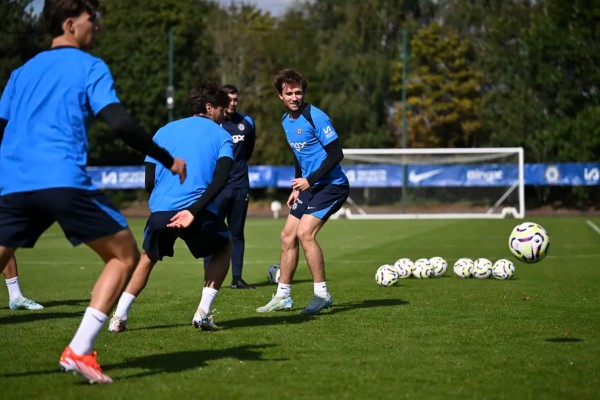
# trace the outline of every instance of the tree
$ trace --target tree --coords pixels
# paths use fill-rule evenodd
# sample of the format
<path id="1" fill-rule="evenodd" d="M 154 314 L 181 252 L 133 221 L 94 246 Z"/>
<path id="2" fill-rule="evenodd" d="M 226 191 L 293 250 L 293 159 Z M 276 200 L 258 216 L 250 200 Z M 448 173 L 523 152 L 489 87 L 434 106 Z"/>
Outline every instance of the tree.
<path id="1" fill-rule="evenodd" d="M 411 42 L 411 71 L 408 76 L 407 95 L 408 143 L 410 147 L 470 147 L 477 144 L 478 136 L 482 127 L 478 115 L 483 103 L 482 90 L 483 74 L 474 68 L 474 56 L 470 41 L 451 32 L 444 36 L 440 26 L 435 22 L 417 31 Z M 393 79 L 393 88 L 397 93 L 403 89 L 401 79 L 403 64 L 399 63 Z M 400 111 L 395 114 L 401 116 Z"/>
<path id="2" fill-rule="evenodd" d="M 327 111 L 341 136 L 344 147 L 386 147 L 390 145 L 392 137 L 388 124 L 388 106 L 391 95 L 390 86 L 390 77 L 394 60 L 398 58 L 401 28 L 412 15 L 420 13 L 416 2 L 399 0 L 391 1 L 380 0 L 356 3 L 327 0 L 314 3 L 311 7 L 310 17 L 316 32 L 315 38 L 319 44 L 318 57 L 313 57 L 316 67 L 312 92 L 316 92 L 316 105 Z"/>
<path id="3" fill-rule="evenodd" d="M 39 17 L 32 14 L 32 12 L 28 7 L 30 0 L 3 0 L 0 4 L 0 24 L 2 27 L 2 32 L 0 32 L 0 87 L 3 88 L 8 81 L 11 72 L 15 69 L 19 67 L 44 48 L 44 45 L 48 42 L 48 38 L 44 36 L 43 28 Z"/>
<path id="4" fill-rule="evenodd" d="M 99 43 L 94 52 L 107 62 L 115 79 L 117 92 L 126 109 L 146 129 L 152 134 L 167 122 L 167 110 L 165 104 L 165 93 L 168 82 L 168 33 L 172 28 L 173 34 L 175 67 L 174 68 L 175 103 L 174 116 L 178 118 L 187 116 L 187 92 L 199 78 L 216 78 L 210 56 L 211 50 L 207 35 L 203 34 L 206 30 L 207 11 L 216 6 L 200 0 L 158 0 L 132 1 L 104 0 Z M 116 139 L 104 124 L 94 124 L 90 134 L 90 163 L 118 165 L 142 163 L 143 156 Z"/>

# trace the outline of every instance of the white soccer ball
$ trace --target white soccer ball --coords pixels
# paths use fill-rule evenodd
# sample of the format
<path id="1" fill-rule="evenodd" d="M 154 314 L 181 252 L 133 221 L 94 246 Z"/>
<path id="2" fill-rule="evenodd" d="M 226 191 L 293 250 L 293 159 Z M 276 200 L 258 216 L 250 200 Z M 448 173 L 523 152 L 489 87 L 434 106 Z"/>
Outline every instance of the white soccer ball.
<path id="1" fill-rule="evenodd" d="M 378 285 L 386 287 L 394 285 L 398 282 L 399 276 L 397 271 L 395 267 L 391 265 L 387 264 L 379 267 L 375 275 L 375 279 Z"/>
<path id="2" fill-rule="evenodd" d="M 509 260 L 505 259 L 499 259 L 494 263 L 492 271 L 492 275 L 495 279 L 499 279 L 504 280 L 511 279 L 513 276 L 515 271 L 515 267 L 513 263 Z"/>
<path id="3" fill-rule="evenodd" d="M 545 229 L 539 224 L 531 222 L 526 222 L 518 225 L 514 228 L 509 237 L 509 249 L 518 260 L 528 263 L 535 263 L 540 261 L 547 255 L 550 243 L 549 235 Z"/>
<path id="4" fill-rule="evenodd" d="M 397 271 L 399 275 L 399 278 L 402 279 L 409 278 L 411 275 L 412 269 L 414 268 L 414 264 L 411 259 L 405 258 L 400 258 L 395 262 L 393 266 Z"/>
<path id="5" fill-rule="evenodd" d="M 474 261 L 473 265 L 472 276 L 477 279 L 483 279 L 491 277 L 493 264 L 489 259 L 485 258 L 479 258 Z"/>
<path id="6" fill-rule="evenodd" d="M 465 279 L 470 278 L 472 275 L 474 265 L 473 261 L 469 258 L 460 258 L 454 263 L 453 268 L 453 272 L 459 277 Z"/>
<path id="7" fill-rule="evenodd" d="M 411 273 L 415 278 L 422 279 L 426 279 L 434 277 L 434 272 L 433 267 L 427 258 L 422 258 L 415 261 L 413 270 Z"/>
<path id="8" fill-rule="evenodd" d="M 429 261 L 432 266 L 434 272 L 434 276 L 439 277 L 445 275 L 448 265 L 447 261 L 444 258 L 437 256 L 430 258 Z"/>
<path id="9" fill-rule="evenodd" d="M 268 268 L 267 275 L 268 282 L 272 284 L 276 284 L 279 282 L 280 274 L 280 268 L 279 264 L 273 264 Z"/>

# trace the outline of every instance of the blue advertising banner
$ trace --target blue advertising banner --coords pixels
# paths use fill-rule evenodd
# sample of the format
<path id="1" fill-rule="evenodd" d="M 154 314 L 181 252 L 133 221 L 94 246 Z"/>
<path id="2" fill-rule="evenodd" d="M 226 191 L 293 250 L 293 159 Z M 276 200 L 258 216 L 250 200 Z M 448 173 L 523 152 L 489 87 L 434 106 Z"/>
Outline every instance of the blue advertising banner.
<path id="1" fill-rule="evenodd" d="M 481 187 L 510 186 L 518 180 L 518 166 L 511 164 L 451 165 L 431 165 L 400 166 L 392 165 L 355 165 L 343 167 L 352 187 L 402 187 L 404 174 L 406 174 L 406 184 L 410 187 Z M 554 186 L 591 186 L 600 185 L 600 163 L 558 163 L 554 164 L 526 164 L 524 170 L 526 185 Z M 88 171 L 92 177 L 93 182 L 98 188 L 113 189 L 135 189 L 144 188 L 144 166 L 128 166 L 126 167 L 89 167 Z M 294 175 L 294 168 L 290 166 L 250 166 L 249 174 L 251 188 L 289 188 Z"/>

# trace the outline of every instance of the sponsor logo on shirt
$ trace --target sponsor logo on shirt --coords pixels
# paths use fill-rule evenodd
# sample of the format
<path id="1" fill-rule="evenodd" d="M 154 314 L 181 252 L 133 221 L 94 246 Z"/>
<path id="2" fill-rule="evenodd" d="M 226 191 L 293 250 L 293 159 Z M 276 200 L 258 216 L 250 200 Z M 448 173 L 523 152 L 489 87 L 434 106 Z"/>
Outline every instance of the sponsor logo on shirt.
<path id="1" fill-rule="evenodd" d="M 299 152 L 301 151 L 307 146 L 307 142 L 289 142 L 290 147 L 295 150 Z"/>
<path id="2" fill-rule="evenodd" d="M 241 142 L 245 140 L 245 135 L 232 135 L 233 142 L 236 143 Z"/>
<path id="3" fill-rule="evenodd" d="M 323 131 L 325 135 L 326 138 L 329 138 L 333 136 L 335 132 L 334 131 L 332 127 L 328 125 L 327 127 L 323 129 Z"/>
<path id="4" fill-rule="evenodd" d="M 302 129 L 300 128 L 297 129 L 297 134 L 300 135 L 302 134 Z"/>
<path id="5" fill-rule="evenodd" d="M 243 131 L 245 130 L 245 128 L 244 124 L 241 123 L 237 125 L 238 129 L 238 130 Z"/>

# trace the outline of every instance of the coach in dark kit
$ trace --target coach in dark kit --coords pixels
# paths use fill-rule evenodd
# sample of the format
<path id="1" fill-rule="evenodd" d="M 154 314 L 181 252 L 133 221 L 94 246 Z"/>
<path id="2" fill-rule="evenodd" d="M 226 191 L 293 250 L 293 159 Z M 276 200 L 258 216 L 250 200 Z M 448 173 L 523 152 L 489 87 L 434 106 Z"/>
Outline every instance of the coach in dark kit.
<path id="1" fill-rule="evenodd" d="M 215 201 L 218 209 L 219 215 L 225 219 L 230 230 L 232 238 L 231 265 L 232 269 L 232 276 L 231 289 L 254 289 L 254 286 L 249 285 L 242 279 L 243 263 L 245 244 L 244 230 L 249 200 L 249 187 L 248 164 L 254 150 L 256 135 L 255 124 L 251 117 L 237 111 L 239 100 L 239 91 L 234 85 L 227 84 L 222 87 L 228 95 L 230 100 L 228 106 L 225 110 L 225 118 L 221 125 L 232 137 L 234 145 L 234 161 L 228 182 Z"/>

